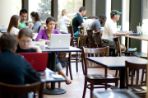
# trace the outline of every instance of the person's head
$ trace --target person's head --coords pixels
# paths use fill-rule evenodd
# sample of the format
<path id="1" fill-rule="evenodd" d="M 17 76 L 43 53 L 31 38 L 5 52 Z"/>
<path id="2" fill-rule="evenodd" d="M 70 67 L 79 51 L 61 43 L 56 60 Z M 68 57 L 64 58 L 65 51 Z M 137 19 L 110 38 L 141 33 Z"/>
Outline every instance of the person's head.
<path id="1" fill-rule="evenodd" d="M 86 8 L 84 7 L 80 7 L 79 10 L 79 14 L 80 12 L 81 16 L 85 16 L 87 11 L 86 12 Z"/>
<path id="2" fill-rule="evenodd" d="M 117 21 L 120 19 L 121 12 L 120 12 L 116 10 L 112 10 L 110 14 L 112 20 Z"/>
<path id="3" fill-rule="evenodd" d="M 9 50 L 13 52 L 15 52 L 17 48 L 18 42 L 16 36 L 8 33 L 4 33 L 0 38 L 0 48 L 2 53 L 4 50 Z"/>
<path id="4" fill-rule="evenodd" d="M 33 35 L 33 31 L 31 29 L 25 28 L 23 30 L 22 28 L 19 32 L 18 37 L 19 45 L 21 49 L 26 49 L 30 48 L 30 47 L 32 41 Z"/>
<path id="5" fill-rule="evenodd" d="M 52 17 L 48 17 L 46 20 L 46 22 L 47 30 L 51 31 L 55 29 L 56 24 L 56 20 Z"/>
<path id="6" fill-rule="evenodd" d="M 7 33 L 9 33 L 12 27 L 16 27 L 17 28 L 18 27 L 19 17 L 18 15 L 13 15 L 10 20 L 7 31 L 9 32 Z"/>
<path id="7" fill-rule="evenodd" d="M 66 9 L 63 9 L 61 13 L 62 16 L 66 15 L 67 13 Z"/>
<path id="8" fill-rule="evenodd" d="M 33 21 L 33 22 L 40 21 L 40 17 L 38 13 L 36 12 L 31 12 L 31 14 L 30 14 Z"/>
<path id="9" fill-rule="evenodd" d="M 27 20 L 28 15 L 28 11 L 25 9 L 21 9 L 20 12 L 20 21 L 23 22 Z"/>
<path id="10" fill-rule="evenodd" d="M 104 25 L 106 21 L 106 16 L 105 15 L 101 15 L 100 14 L 99 19 L 101 26 L 105 26 Z"/>

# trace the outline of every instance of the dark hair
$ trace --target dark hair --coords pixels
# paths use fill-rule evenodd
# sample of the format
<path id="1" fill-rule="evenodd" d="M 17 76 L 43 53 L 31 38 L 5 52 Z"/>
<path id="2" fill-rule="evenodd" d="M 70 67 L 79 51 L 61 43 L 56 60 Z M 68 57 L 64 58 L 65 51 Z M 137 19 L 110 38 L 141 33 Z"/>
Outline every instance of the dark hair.
<path id="1" fill-rule="evenodd" d="M 51 17 L 48 17 L 46 20 L 46 26 L 49 22 L 53 21 L 56 22 L 55 18 Z"/>
<path id="2" fill-rule="evenodd" d="M 79 10 L 79 12 L 85 11 L 87 9 L 84 7 L 80 7 Z"/>
<path id="3" fill-rule="evenodd" d="M 1 51 L 6 50 L 16 49 L 14 48 L 17 47 L 18 42 L 16 36 L 8 33 L 4 33 L 0 38 L 0 47 Z"/>
<path id="4" fill-rule="evenodd" d="M 33 18 L 34 16 L 35 21 L 40 21 L 40 17 L 38 13 L 36 12 L 31 12 L 30 16 L 31 15 Z"/>
<path id="5" fill-rule="evenodd" d="M 122 13 L 117 10 L 112 10 L 110 14 L 111 19 L 112 18 L 116 15 L 122 15 L 120 14 Z"/>
<path id="6" fill-rule="evenodd" d="M 17 15 L 13 15 L 10 20 L 8 27 L 7 32 L 10 33 L 10 31 L 13 26 L 17 28 L 18 26 L 19 16 Z"/>
<path id="7" fill-rule="evenodd" d="M 20 11 L 20 15 L 26 13 L 27 13 L 29 12 L 25 9 L 21 9 Z"/>
<path id="8" fill-rule="evenodd" d="M 33 36 L 33 31 L 32 30 L 27 28 L 24 28 L 20 30 L 18 34 L 18 39 L 19 39 L 24 36 L 26 36 L 32 38 Z"/>
<path id="9" fill-rule="evenodd" d="M 101 26 L 104 26 L 106 21 L 106 16 L 104 15 L 100 15 L 99 18 Z"/>

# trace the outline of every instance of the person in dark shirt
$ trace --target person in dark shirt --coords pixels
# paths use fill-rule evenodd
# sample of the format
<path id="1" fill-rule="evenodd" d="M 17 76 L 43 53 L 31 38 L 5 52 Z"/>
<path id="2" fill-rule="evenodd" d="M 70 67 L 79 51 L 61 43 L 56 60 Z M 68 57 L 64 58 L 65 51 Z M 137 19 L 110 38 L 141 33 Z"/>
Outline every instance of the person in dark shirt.
<path id="1" fill-rule="evenodd" d="M 85 7 L 80 7 L 79 11 L 72 20 L 72 24 L 74 32 L 74 36 L 77 37 L 78 37 L 79 33 L 79 27 L 82 26 L 83 20 L 83 16 L 87 15 L 86 14 L 86 10 Z"/>
<path id="2" fill-rule="evenodd" d="M 0 57 L 0 82 L 11 84 L 18 85 L 22 85 L 36 82 L 41 81 L 40 78 L 39 74 L 35 71 L 27 61 L 21 56 L 16 54 L 15 52 L 17 48 L 17 44 L 18 44 L 17 40 L 15 36 L 7 33 L 4 33 L 0 38 L 0 52 L 1 50 Z M 3 98 L 9 98 L 11 97 L 7 94 L 3 93 L 3 90 L 0 90 L 0 97 Z M 23 98 L 27 98 L 27 94 L 23 96 Z"/>
<path id="3" fill-rule="evenodd" d="M 19 32 L 18 37 L 18 42 L 19 40 L 18 45 L 16 52 L 18 53 L 23 52 L 41 52 L 41 49 L 39 47 L 35 47 L 32 45 L 32 41 L 33 33 L 32 35 L 33 31 L 31 29 L 25 28 L 23 30 L 22 28 Z"/>

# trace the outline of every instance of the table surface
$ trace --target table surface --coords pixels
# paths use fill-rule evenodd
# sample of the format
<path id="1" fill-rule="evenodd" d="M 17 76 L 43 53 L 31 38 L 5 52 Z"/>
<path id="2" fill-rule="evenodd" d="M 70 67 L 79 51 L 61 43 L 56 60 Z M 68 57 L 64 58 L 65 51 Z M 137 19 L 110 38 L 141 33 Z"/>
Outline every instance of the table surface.
<path id="1" fill-rule="evenodd" d="M 41 74 L 41 78 L 40 76 L 42 82 L 64 82 L 65 80 L 65 78 L 63 76 L 59 75 L 56 73 L 47 68 L 46 69 L 45 71 L 40 73 Z"/>
<path id="2" fill-rule="evenodd" d="M 130 37 L 129 38 L 141 40 L 148 41 L 148 35 L 142 35 L 138 36 L 126 35 L 126 37 Z"/>
<path id="3" fill-rule="evenodd" d="M 147 64 L 148 61 L 145 59 L 133 56 L 128 56 L 130 57 L 125 56 L 121 56 L 119 57 L 88 57 L 87 59 L 94 62 L 98 64 L 100 64 L 106 67 L 111 68 L 120 68 L 125 67 L 125 61 L 127 61 L 136 63 L 140 64 L 138 63 L 143 64 Z"/>
<path id="4" fill-rule="evenodd" d="M 79 52 L 83 51 L 79 48 L 74 47 L 70 46 L 69 48 L 50 48 L 46 47 L 43 49 L 41 50 L 44 52 L 49 52 L 47 51 L 54 52 Z"/>

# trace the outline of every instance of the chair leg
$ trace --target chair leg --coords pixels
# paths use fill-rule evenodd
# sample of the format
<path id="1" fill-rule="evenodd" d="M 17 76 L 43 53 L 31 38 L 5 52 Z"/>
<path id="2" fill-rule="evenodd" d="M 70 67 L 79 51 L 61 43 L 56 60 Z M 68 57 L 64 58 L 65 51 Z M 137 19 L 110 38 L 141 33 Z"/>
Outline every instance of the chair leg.
<path id="1" fill-rule="evenodd" d="M 93 92 L 94 86 L 93 88 L 93 83 L 91 83 L 90 86 L 90 98 L 93 98 Z"/>
<path id="2" fill-rule="evenodd" d="M 118 70 L 115 70 L 115 77 L 119 76 L 118 75 Z"/>
<path id="3" fill-rule="evenodd" d="M 84 74 L 84 70 L 86 70 L 84 68 L 84 64 L 82 59 L 81 57 L 81 62 L 83 74 Z"/>
<path id="4" fill-rule="evenodd" d="M 87 86 L 87 82 L 85 78 L 84 82 L 84 86 L 82 98 L 85 98 L 86 90 Z"/>
<path id="5" fill-rule="evenodd" d="M 76 72 L 78 72 L 78 52 L 76 52 Z"/>

